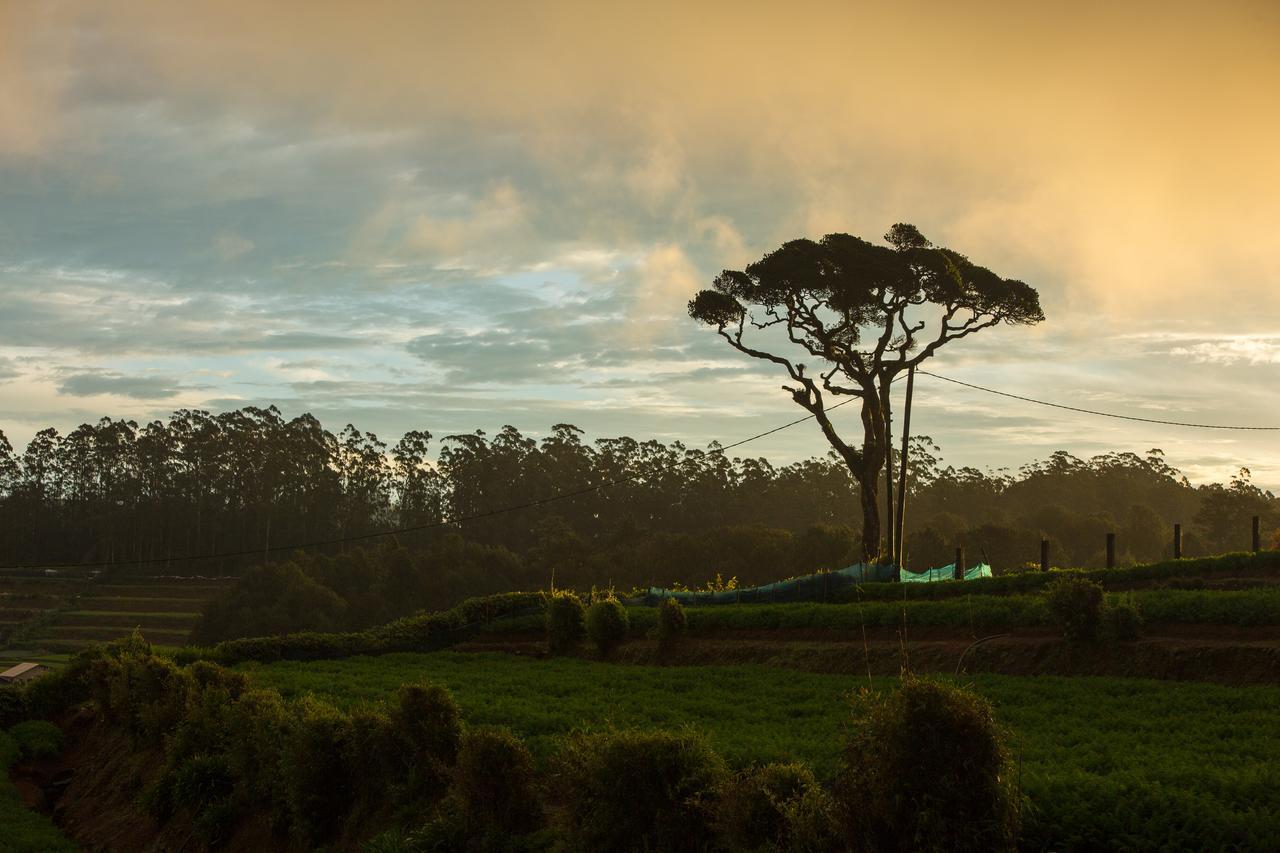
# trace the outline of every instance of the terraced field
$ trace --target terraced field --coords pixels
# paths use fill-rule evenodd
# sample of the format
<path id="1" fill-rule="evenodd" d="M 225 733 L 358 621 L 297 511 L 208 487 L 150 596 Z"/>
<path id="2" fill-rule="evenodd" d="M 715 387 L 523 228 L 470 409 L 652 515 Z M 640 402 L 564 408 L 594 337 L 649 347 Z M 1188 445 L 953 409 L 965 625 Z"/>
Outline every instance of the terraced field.
<path id="1" fill-rule="evenodd" d="M 206 602 L 222 592 L 231 583 L 231 579 L 160 577 L 108 579 L 87 575 L 78 577 L 25 575 L 0 578 L 0 660 L 37 660 L 57 664 L 66 654 L 93 642 L 111 640 L 138 628 L 150 642 L 163 646 L 182 646 Z"/>

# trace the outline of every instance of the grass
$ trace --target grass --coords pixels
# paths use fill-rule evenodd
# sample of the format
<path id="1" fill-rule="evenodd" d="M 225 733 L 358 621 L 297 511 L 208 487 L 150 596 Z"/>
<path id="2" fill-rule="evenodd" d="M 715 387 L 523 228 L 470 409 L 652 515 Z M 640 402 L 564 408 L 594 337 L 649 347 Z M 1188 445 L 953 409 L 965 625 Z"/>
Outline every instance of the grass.
<path id="1" fill-rule="evenodd" d="M 8 767 L 16 757 L 17 745 L 7 733 L 0 732 L 0 853 L 74 853 L 78 848 L 67 839 L 50 819 L 43 815 L 25 808 L 16 787 L 9 777 Z"/>
<path id="2" fill-rule="evenodd" d="M 1141 848 L 1153 839 L 1170 839 L 1164 848 L 1280 849 L 1280 689 L 1105 678 L 1016 677 L 985 675 L 964 680 L 996 705 L 998 719 L 1011 730 L 1024 786 L 1033 806 L 1027 825 L 1028 848 Z M 565 732 L 611 727 L 677 728 L 688 723 L 706 732 L 717 750 L 732 764 L 800 759 L 825 776 L 834 770 L 847 713 L 846 695 L 867 681 L 847 676 L 798 672 L 758 666 L 662 667 L 608 665 L 575 659 L 529 660 L 504 655 L 443 652 L 243 666 L 260 685 L 276 687 L 291 697 L 313 692 L 345 707 L 386 699 L 401 683 L 428 677 L 452 689 L 469 723 L 511 726 L 545 759 Z"/>

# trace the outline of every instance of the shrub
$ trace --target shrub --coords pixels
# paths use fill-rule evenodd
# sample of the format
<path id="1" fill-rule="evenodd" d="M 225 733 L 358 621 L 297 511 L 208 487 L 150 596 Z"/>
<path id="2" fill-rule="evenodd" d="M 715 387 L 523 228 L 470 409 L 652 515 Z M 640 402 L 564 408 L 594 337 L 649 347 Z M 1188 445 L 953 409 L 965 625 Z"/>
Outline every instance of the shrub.
<path id="1" fill-rule="evenodd" d="M 522 835 L 534 830 L 540 824 L 540 809 L 534 791 L 534 765 L 532 756 L 526 745 L 506 728 L 476 728 L 467 730 L 463 736 L 457 759 L 450 799 L 462 826 L 469 835 L 495 833 L 499 835 Z"/>
<path id="2" fill-rule="evenodd" d="M 6 771 L 13 764 L 18 761 L 21 753 L 21 749 L 17 742 L 6 732 L 0 731 L 0 772 Z"/>
<path id="3" fill-rule="evenodd" d="M 1103 618 L 1108 636 L 1118 641 L 1135 641 L 1140 638 L 1142 627 L 1142 615 L 1138 606 L 1131 601 L 1122 601 L 1106 606 L 1103 611 Z"/>
<path id="4" fill-rule="evenodd" d="M 735 851 L 804 851 L 832 850 L 837 846 L 829 796 L 819 786 L 812 772 L 805 765 L 775 763 L 741 771 L 722 787 L 717 808 L 717 826 L 728 848 Z"/>
<path id="5" fill-rule="evenodd" d="M 288 730 L 282 754 L 281 769 L 285 796 L 292 828 L 300 838 L 313 844 L 327 840 L 335 835 L 354 795 L 343 759 L 350 736 L 349 718 L 333 707 L 308 696 L 299 700 L 296 718 Z"/>
<path id="6" fill-rule="evenodd" d="M 615 598 L 611 596 L 591 604 L 586 613 L 585 624 L 587 634 L 602 656 L 607 656 L 626 639 L 629 627 L 628 615 L 623 605 Z"/>
<path id="7" fill-rule="evenodd" d="M 406 787 L 412 796 L 432 801 L 444 794 L 448 778 L 448 770 L 455 762 L 462 735 L 460 711 L 450 692 L 443 686 L 425 682 L 403 685 L 398 691 L 398 703 L 392 714 L 392 722 L 404 748 L 403 759 L 406 763 Z"/>
<path id="8" fill-rule="evenodd" d="M 668 644 L 682 637 L 687 627 L 687 621 L 684 609 L 680 602 L 673 598 L 667 598 L 662 600 L 658 607 L 657 638 L 661 643 Z"/>
<path id="9" fill-rule="evenodd" d="M 21 686 L 13 684 L 0 685 L 0 728 L 11 726 L 32 716 L 28 709 L 27 695 Z"/>
<path id="10" fill-rule="evenodd" d="M 623 731 L 593 734 L 576 734 L 565 738 L 555 760 L 563 812 L 565 838 L 573 850 L 678 851 L 703 849 L 711 843 L 714 794 L 726 775 L 725 766 L 701 735 L 688 731 L 676 733 L 661 731 Z"/>
<path id="11" fill-rule="evenodd" d="M 8 732 L 19 747 L 22 761 L 56 756 L 61 752 L 63 741 L 63 733 L 57 726 L 42 720 L 31 720 L 14 725 Z"/>
<path id="12" fill-rule="evenodd" d="M 554 654 L 562 654 L 576 647 L 585 635 L 585 608 L 578 596 L 571 592 L 560 591 L 551 593 L 547 600 L 546 613 L 546 631 L 550 651 Z"/>
<path id="13" fill-rule="evenodd" d="M 1079 577 L 1061 577 L 1045 588 L 1045 603 L 1053 621 L 1062 631 L 1064 637 L 1073 641 L 1083 641 L 1096 639 L 1100 623 L 1103 600 L 1103 587 L 1096 582 Z"/>
<path id="14" fill-rule="evenodd" d="M 957 851 L 1014 851 L 1019 827 L 1019 804 L 1012 785 L 1013 773 L 1003 734 L 994 721 L 990 704 L 965 688 L 917 678 L 907 678 L 898 689 L 886 694 L 862 692 L 854 698 L 854 727 L 845 748 L 836 787 L 837 810 L 848 842 L 855 850 L 876 851 L 952 850 Z"/>

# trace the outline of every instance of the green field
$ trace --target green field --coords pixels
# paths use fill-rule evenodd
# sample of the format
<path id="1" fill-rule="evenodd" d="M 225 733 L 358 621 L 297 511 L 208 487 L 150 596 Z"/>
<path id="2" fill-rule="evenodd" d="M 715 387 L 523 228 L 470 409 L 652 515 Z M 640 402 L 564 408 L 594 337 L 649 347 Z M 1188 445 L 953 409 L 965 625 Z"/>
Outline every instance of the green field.
<path id="1" fill-rule="evenodd" d="M 846 604 L 797 603 L 793 604 L 729 604 L 686 608 L 689 628 L 694 631 L 788 629 L 851 630 L 862 627 L 897 627 L 905 621 L 910 626 L 992 629 L 1045 626 L 1051 622 L 1042 595 L 974 595 L 941 600 L 874 601 Z M 1157 589 L 1108 594 L 1109 601 L 1133 602 L 1151 623 L 1205 624 L 1248 627 L 1280 625 L 1280 588 L 1266 587 L 1239 591 L 1217 591 Z M 495 621 L 485 629 L 492 633 L 518 633 L 542 631 L 543 616 L 531 615 Z M 656 608 L 636 605 L 628 608 L 633 634 L 641 634 L 656 625 Z"/>
<path id="2" fill-rule="evenodd" d="M 1167 839 L 1164 849 L 1280 849 L 1280 687 L 1231 688 L 1202 684 L 1123 679 L 981 676 L 965 680 L 994 703 L 999 719 L 1010 729 L 1031 805 L 1026 824 L 1028 849 L 1097 844 L 1109 849 L 1150 848 L 1153 839 Z M 678 727 L 687 723 L 707 733 L 718 751 L 734 764 L 798 758 L 824 776 L 833 771 L 847 714 L 846 695 L 867 681 L 845 676 L 805 673 L 758 666 L 660 667 L 610 665 L 574 659 L 533 660 L 504 655 L 443 652 L 241 666 L 259 683 L 294 697 L 311 692 L 346 707 L 387 698 L 402 683 L 428 677 L 452 689 L 469 723 L 507 725 L 527 739 L 537 755 L 546 757 L 563 733 L 607 727 Z"/>

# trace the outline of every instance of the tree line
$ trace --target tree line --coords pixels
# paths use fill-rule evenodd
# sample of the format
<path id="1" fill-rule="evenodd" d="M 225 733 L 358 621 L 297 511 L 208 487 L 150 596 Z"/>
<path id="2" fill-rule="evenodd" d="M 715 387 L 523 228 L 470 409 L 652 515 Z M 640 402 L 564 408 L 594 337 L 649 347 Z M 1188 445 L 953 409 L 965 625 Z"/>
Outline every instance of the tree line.
<path id="1" fill-rule="evenodd" d="M 581 428 L 560 423 L 539 440 L 508 426 L 491 436 L 479 431 L 435 439 L 427 430 L 411 430 L 393 445 L 350 424 L 335 435 L 308 414 L 286 420 L 276 408 L 247 408 L 219 414 L 184 409 L 145 425 L 106 418 L 64 434 L 45 428 L 18 454 L 0 433 L 0 559 L 5 565 L 118 561 L 120 572 L 190 574 L 239 573 L 254 564 L 290 557 L 272 547 L 359 536 L 394 528 L 440 525 L 380 540 L 409 551 L 421 571 L 437 575 L 403 600 L 442 607 L 467 596 L 529 586 L 701 584 L 718 575 L 750 584 L 849 564 L 861 558 L 860 487 L 834 453 L 784 465 L 661 441 L 616 437 L 587 442 Z M 1037 559 L 1042 536 L 1052 540 L 1054 564 L 1089 567 L 1101 565 L 1106 532 L 1117 532 L 1121 564 L 1171 557 L 1171 524 L 1184 524 L 1184 553 L 1191 556 L 1248 548 L 1250 516 L 1260 515 L 1268 532 L 1280 522 L 1277 497 L 1253 484 L 1245 468 L 1227 484 L 1192 485 L 1161 453 L 1110 453 L 1083 460 L 1062 451 L 1013 472 L 946 466 L 932 440 L 916 437 L 910 457 L 906 563 L 916 569 L 949 563 L 957 545 L 1003 572 Z M 571 497 L 459 524 L 450 521 L 566 494 Z M 337 559 L 355 549 L 335 543 L 299 560 Z M 184 560 L 192 555 L 248 552 L 236 558 Z M 325 569 L 325 586 L 343 585 L 332 579 L 348 569 Z"/>

